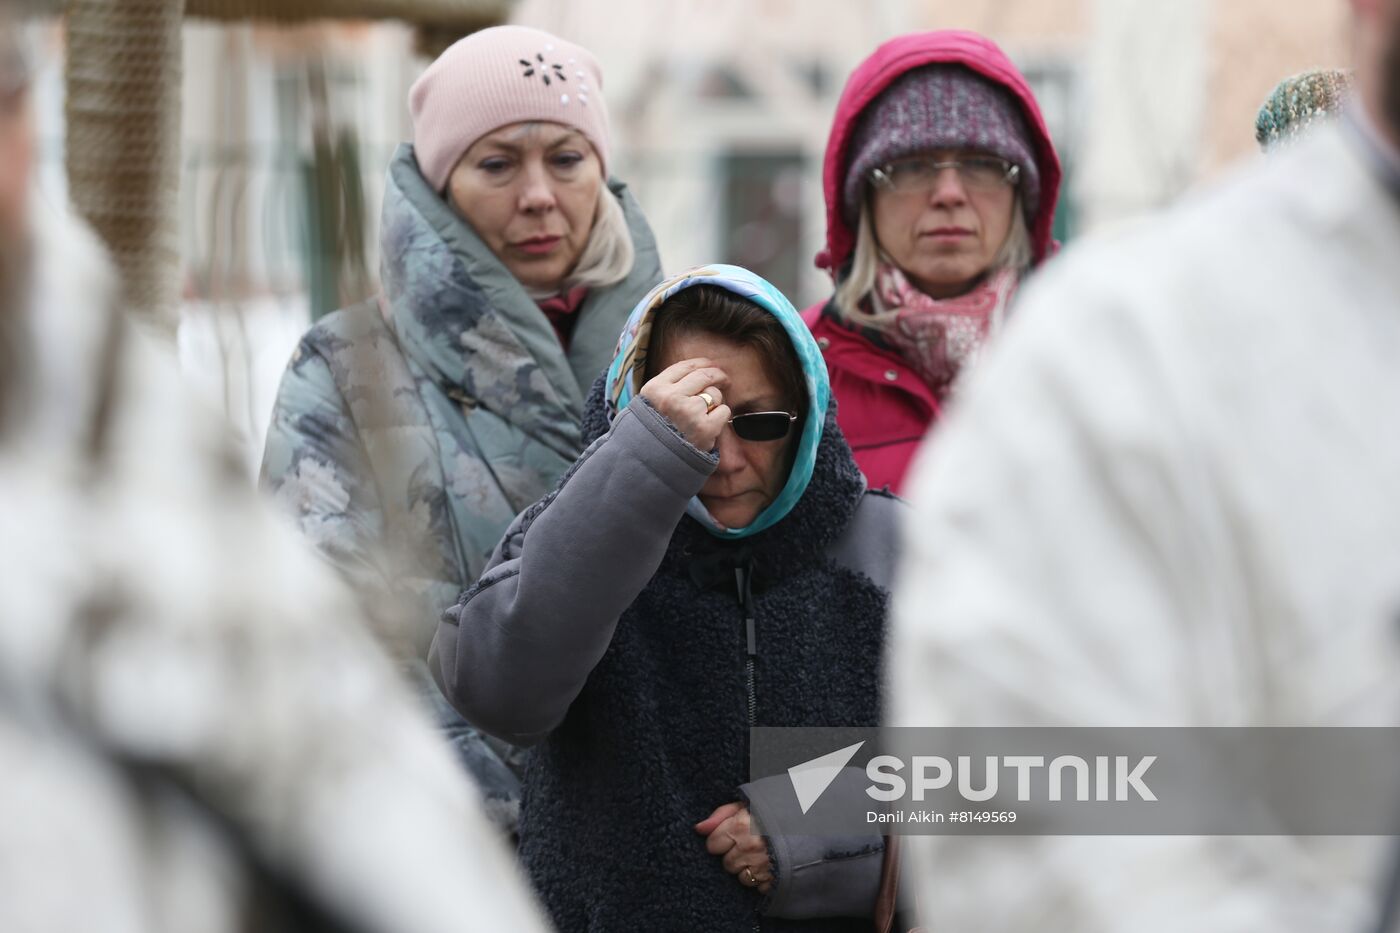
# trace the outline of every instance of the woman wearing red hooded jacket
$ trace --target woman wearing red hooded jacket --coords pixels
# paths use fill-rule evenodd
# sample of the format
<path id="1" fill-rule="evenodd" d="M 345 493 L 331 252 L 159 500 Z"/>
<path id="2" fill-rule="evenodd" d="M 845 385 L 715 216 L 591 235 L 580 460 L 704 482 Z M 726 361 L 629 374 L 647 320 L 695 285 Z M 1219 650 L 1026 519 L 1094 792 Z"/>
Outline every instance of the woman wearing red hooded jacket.
<path id="1" fill-rule="evenodd" d="M 902 36 L 884 43 L 852 73 L 842 94 L 826 150 L 823 175 L 828 221 L 828 245 L 816 262 L 833 273 L 834 297 L 803 314 L 824 354 L 838 405 L 838 421 L 870 485 L 898 491 L 913 453 L 954 389 L 959 374 L 977 360 L 985 342 L 997 332 L 1022 277 L 1052 251 L 1051 230 L 1061 177 L 1060 164 L 1038 106 L 1024 77 L 992 41 L 971 31 L 939 31 Z"/>

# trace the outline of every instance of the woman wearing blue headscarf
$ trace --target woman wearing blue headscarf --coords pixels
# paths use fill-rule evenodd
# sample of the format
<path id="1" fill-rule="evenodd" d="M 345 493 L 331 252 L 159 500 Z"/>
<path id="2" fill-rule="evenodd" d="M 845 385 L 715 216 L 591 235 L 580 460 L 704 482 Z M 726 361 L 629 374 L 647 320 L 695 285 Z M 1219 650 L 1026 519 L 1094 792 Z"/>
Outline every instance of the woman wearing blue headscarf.
<path id="1" fill-rule="evenodd" d="M 838 429 L 821 354 L 795 309 L 772 285 L 742 268 L 718 265 L 695 270 L 660 284 L 633 310 L 609 371 L 595 383 L 583 414 L 589 445 L 555 491 L 514 520 L 481 578 L 443 618 L 430 659 L 445 694 L 471 722 L 514 743 L 538 746 L 528 769 L 521 825 L 521 856 L 559 929 L 868 929 L 881 871 L 880 835 L 842 841 L 782 834 L 792 789 L 748 780 L 749 730 L 755 726 L 875 726 L 879 718 L 880 659 L 900 502 L 868 489 Z"/>

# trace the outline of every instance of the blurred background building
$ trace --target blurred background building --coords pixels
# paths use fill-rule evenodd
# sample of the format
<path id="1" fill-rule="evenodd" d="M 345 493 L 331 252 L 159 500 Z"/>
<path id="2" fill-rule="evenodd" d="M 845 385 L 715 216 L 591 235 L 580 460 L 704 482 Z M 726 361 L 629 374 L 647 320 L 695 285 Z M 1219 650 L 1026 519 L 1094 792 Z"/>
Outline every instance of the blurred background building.
<path id="1" fill-rule="evenodd" d="M 977 29 L 998 41 L 1032 81 L 1065 164 L 1067 183 L 1055 229 L 1064 241 L 1164 206 L 1254 154 L 1253 114 L 1278 79 L 1306 68 L 1349 64 L 1345 0 L 782 0 L 521 0 L 481 5 L 490 16 L 548 29 L 594 50 L 602 64 L 614 130 L 615 171 L 631 183 L 657 234 L 668 271 L 716 259 L 747 265 L 774 281 L 802 305 L 828 294 L 829 284 L 811 261 L 823 244 L 825 217 L 819 177 L 828 126 L 846 76 L 879 42 L 901 32 L 950 27 Z M 298 336 L 315 316 L 369 295 L 376 288 L 378 211 L 384 169 L 395 146 L 409 136 L 406 90 L 443 41 L 402 22 L 233 23 L 192 20 L 184 26 L 178 241 L 181 258 L 179 351 L 191 381 L 227 411 L 244 442 L 250 474 L 256 467 L 277 381 Z M 54 22 L 36 27 L 44 189 L 50 198 L 65 199 L 64 30 Z"/>

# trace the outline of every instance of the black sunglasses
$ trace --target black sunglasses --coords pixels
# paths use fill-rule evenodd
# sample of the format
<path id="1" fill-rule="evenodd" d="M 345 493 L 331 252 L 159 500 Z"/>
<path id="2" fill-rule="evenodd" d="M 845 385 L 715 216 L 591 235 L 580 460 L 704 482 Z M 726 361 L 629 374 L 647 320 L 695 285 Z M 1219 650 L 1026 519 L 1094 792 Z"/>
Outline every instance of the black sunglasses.
<path id="1" fill-rule="evenodd" d="M 738 437 L 747 441 L 775 441 L 784 438 L 789 432 L 791 426 L 797 419 L 797 415 L 779 411 L 769 411 L 744 414 L 730 418 L 729 423 Z"/>

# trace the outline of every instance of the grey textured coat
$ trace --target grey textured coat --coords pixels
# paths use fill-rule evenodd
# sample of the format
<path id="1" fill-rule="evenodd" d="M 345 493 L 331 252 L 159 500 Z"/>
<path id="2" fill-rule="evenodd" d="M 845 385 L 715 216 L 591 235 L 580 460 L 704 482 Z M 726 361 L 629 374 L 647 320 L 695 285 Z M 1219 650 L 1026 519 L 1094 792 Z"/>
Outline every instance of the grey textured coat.
<path id="1" fill-rule="evenodd" d="M 528 771 L 521 827 L 521 856 L 560 930 L 666 929 L 848 931 L 868 929 L 884 848 L 879 834 L 837 839 L 783 835 L 774 792 L 761 781 L 746 785 L 750 726 L 874 726 L 879 718 L 878 689 L 888 584 L 902 502 L 868 490 L 830 413 L 807 491 L 783 521 L 743 542 L 717 541 L 684 511 L 718 462 L 687 443 L 644 399 L 634 398 L 605 432 L 601 379 L 585 412 L 586 432 L 599 435 L 557 491 L 515 520 L 481 579 L 444 618 L 434 642 L 431 663 L 449 698 L 484 728 L 522 744 L 539 743 Z M 777 883 L 766 903 L 725 873 L 691 826 L 742 794 L 768 835 Z M 746 662 L 744 600 L 755 623 Z M 736 570 L 752 584 L 748 597 L 736 592 Z"/>

